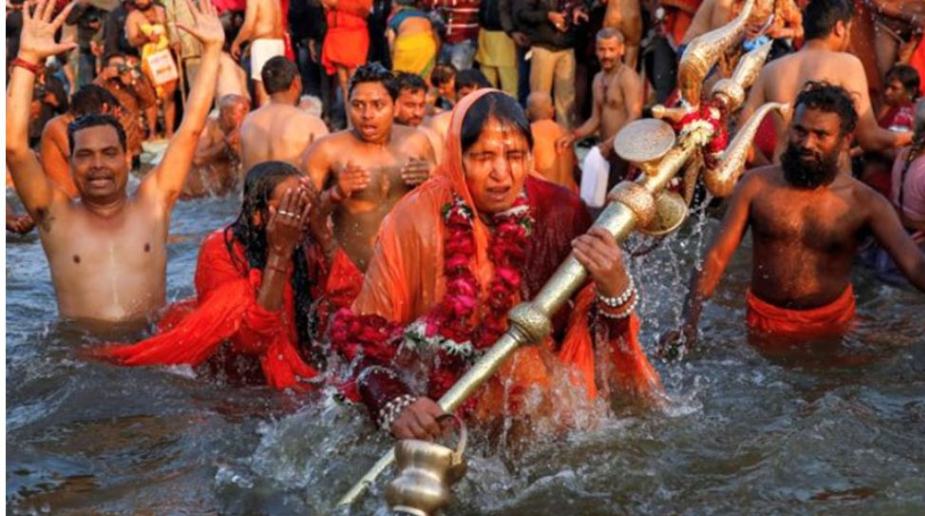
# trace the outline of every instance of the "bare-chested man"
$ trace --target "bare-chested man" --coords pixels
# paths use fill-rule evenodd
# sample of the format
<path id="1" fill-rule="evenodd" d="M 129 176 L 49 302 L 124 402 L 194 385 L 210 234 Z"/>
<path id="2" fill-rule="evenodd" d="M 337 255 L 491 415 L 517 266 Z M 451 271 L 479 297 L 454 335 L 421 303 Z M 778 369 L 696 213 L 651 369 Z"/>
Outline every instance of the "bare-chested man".
<path id="1" fill-rule="evenodd" d="M 164 113 L 165 134 L 167 138 L 171 138 L 175 129 L 176 115 L 176 109 L 174 97 L 178 81 L 172 80 L 158 85 L 156 76 L 146 59 L 156 53 L 168 50 L 171 46 L 171 36 L 168 32 L 168 22 L 165 8 L 151 0 L 132 0 L 135 8 L 127 17 L 125 23 L 127 41 L 137 49 L 142 59 L 142 69 L 155 87 L 158 96 L 162 101 Z"/>
<path id="2" fill-rule="evenodd" d="M 599 31 L 596 37 L 596 53 L 602 69 L 594 78 L 592 86 L 593 100 L 591 117 L 583 124 L 574 130 L 560 145 L 570 147 L 573 142 L 597 133 L 600 140 L 599 149 L 601 153 L 611 164 L 611 182 L 623 179 L 628 169 L 628 164 L 617 156 L 613 149 L 613 140 L 622 127 L 640 117 L 644 100 L 642 78 L 622 61 L 625 48 L 623 36 L 617 29 L 605 28 Z"/>
<path id="3" fill-rule="evenodd" d="M 186 199 L 213 195 L 217 196 L 224 195 L 233 190 L 237 183 L 238 175 L 237 170 L 241 164 L 241 144 L 240 131 L 243 121 L 249 110 L 249 102 L 243 97 L 234 94 L 221 97 L 218 101 L 219 111 L 216 117 L 209 117 L 199 140 L 193 159 L 193 167 L 184 186 L 181 198 Z"/>
<path id="4" fill-rule="evenodd" d="M 214 7 L 203 1 L 201 9 L 190 5 L 196 21 L 192 27 L 178 26 L 200 40 L 203 47 L 202 63 L 191 91 L 185 117 L 160 164 L 147 175 L 133 196 L 127 196 L 126 186 L 131 160 L 126 151 L 125 133 L 115 118 L 107 115 L 89 115 L 76 120 L 67 128 L 70 147 L 70 167 L 81 199 L 73 201 L 45 177 L 40 164 L 28 146 L 28 118 L 36 66 L 48 56 L 58 54 L 73 47 L 73 43 L 56 43 L 54 36 L 74 4 L 69 5 L 52 21 L 54 0 L 38 0 L 34 15 L 24 14 L 19 53 L 13 67 L 7 96 L 6 157 L 18 193 L 30 215 L 36 220 L 56 291 L 60 314 L 64 317 L 86 321 L 118 322 L 139 321 L 164 304 L 168 229 L 172 208 L 182 189 L 198 139 L 211 106 L 223 35 Z"/>
<path id="5" fill-rule="evenodd" d="M 852 0 L 812 0 L 807 7 L 804 16 L 805 43 L 800 51 L 767 63 L 749 93 L 749 97 L 739 116 L 739 123 L 743 123 L 765 102 L 791 103 L 808 81 L 823 81 L 842 87 L 848 91 L 854 99 L 859 118 L 856 137 L 863 150 L 878 151 L 904 146 L 911 142 L 911 132 L 892 132 L 878 126 L 871 104 L 866 76 L 862 64 L 856 56 L 845 52 L 849 41 L 849 30 L 853 12 Z M 771 116 L 774 124 L 774 141 L 766 144 L 766 152 L 773 147 L 775 162 L 786 144 L 785 132 L 789 121 L 776 114 Z"/>
<path id="6" fill-rule="evenodd" d="M 263 106 L 268 100 L 268 93 L 262 83 L 261 73 L 264 66 L 271 58 L 285 55 L 285 47 L 284 36 L 286 27 L 285 14 L 281 10 L 281 3 L 277 0 L 247 0 L 246 5 L 245 20 L 237 36 L 231 45 L 230 54 L 236 60 L 240 58 L 242 45 L 250 41 L 250 61 L 251 71 L 250 76 L 256 83 L 256 96 L 257 104 Z"/>
<path id="7" fill-rule="evenodd" d="M 436 163 L 440 163 L 442 159 L 442 152 L 443 148 L 441 135 L 424 124 L 427 107 L 426 101 L 427 85 L 419 75 L 405 72 L 396 73 L 395 82 L 398 89 L 398 95 L 395 101 L 394 114 L 394 119 L 396 123 L 416 128 L 427 136 L 433 148 Z"/>
<path id="8" fill-rule="evenodd" d="M 840 171 L 843 156 L 848 152 L 858 118 L 852 100 L 843 88 L 813 82 L 797 98 L 795 113 L 790 129 L 787 149 L 780 164 L 749 171 L 737 186 L 720 229 L 706 254 L 701 272 L 695 272 L 685 310 L 686 321 L 682 330 L 667 335 L 662 344 L 677 343 L 681 335 L 689 346 L 694 340 L 703 302 L 712 296 L 723 272 L 747 231 L 751 228 L 753 241 L 752 276 L 748 299 L 748 326 L 763 342 L 782 343 L 839 335 L 849 327 L 856 307 L 849 276 L 863 235 L 871 233 L 893 258 L 905 275 L 921 290 L 925 291 L 925 256 L 906 233 L 889 201 L 847 173 Z"/>
<path id="9" fill-rule="evenodd" d="M 40 156 L 42 168 L 49 179 L 53 181 L 58 188 L 70 198 L 76 198 L 79 194 L 71 173 L 69 161 L 70 151 L 67 128 L 69 124 L 79 117 L 90 114 L 108 114 L 115 115 L 120 106 L 118 100 L 110 93 L 102 87 L 92 84 L 83 87 L 75 93 L 71 100 L 68 112 L 53 118 L 47 123 L 43 129 L 40 142 Z"/>
<path id="10" fill-rule="evenodd" d="M 799 10 L 794 0 L 756 0 L 747 23 L 747 35 L 754 35 L 768 22 L 771 15 L 776 15 L 767 31 L 767 36 L 774 39 L 797 38 L 802 37 L 803 33 Z M 705 0 L 698 9 L 685 34 L 682 43 L 687 44 L 695 38 L 729 23 L 741 12 L 745 0 Z"/>
<path id="11" fill-rule="evenodd" d="M 393 124 L 395 98 L 397 93 L 392 74 L 378 63 L 372 63 L 358 68 L 351 80 L 349 90 L 349 114 L 353 128 L 332 134 L 316 142 L 306 153 L 303 166 L 319 191 L 324 190 L 319 207 L 321 211 L 332 210 L 334 237 L 359 271 L 364 271 L 371 257 L 374 241 L 382 219 L 402 196 L 427 178 L 434 162 L 432 147 L 427 137 L 421 132 L 413 128 Z"/>
<path id="12" fill-rule="evenodd" d="M 269 103 L 250 113 L 245 119 L 241 129 L 241 137 L 243 156 L 243 171 L 249 170 L 255 164 L 266 161 L 284 161 L 299 167 L 301 157 L 312 142 L 328 133 L 328 129 L 322 120 L 297 107 L 302 88 L 301 80 L 297 66 L 281 55 L 268 60 L 261 73 L 263 82 L 270 99 Z"/>

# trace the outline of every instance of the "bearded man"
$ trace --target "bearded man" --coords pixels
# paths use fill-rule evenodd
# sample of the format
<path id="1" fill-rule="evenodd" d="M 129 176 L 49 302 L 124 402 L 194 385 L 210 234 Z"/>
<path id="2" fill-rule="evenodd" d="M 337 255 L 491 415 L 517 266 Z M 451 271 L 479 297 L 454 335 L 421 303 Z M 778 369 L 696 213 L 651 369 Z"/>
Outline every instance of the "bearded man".
<path id="1" fill-rule="evenodd" d="M 637 341 L 638 321 L 633 313 L 637 295 L 613 236 L 599 228 L 591 228 L 588 214 L 577 195 L 530 174 L 532 136 L 526 116 L 515 100 L 500 91 L 484 89 L 466 96 L 455 108 L 447 140 L 446 159 L 431 179 L 403 198 L 384 221 L 363 287 L 351 310 L 340 311 L 331 328 L 332 345 L 353 364 L 358 395 L 382 429 L 397 438 L 435 439 L 441 432 L 441 409 L 435 402 L 508 327 L 507 313 L 514 305 L 535 295 L 571 251 L 593 278 L 575 299 L 575 305 L 555 315 L 553 338 L 518 351 L 462 411 L 489 425 L 504 415 L 554 421 L 577 400 L 597 396 L 599 387 L 613 393 L 649 396 L 660 389 L 658 377 Z"/>
<path id="2" fill-rule="evenodd" d="M 747 296 L 747 323 L 754 336 L 763 338 L 762 342 L 786 342 L 837 336 L 849 329 L 855 313 L 855 298 L 849 277 L 855 256 L 866 232 L 872 233 L 916 287 L 925 292 L 925 257 L 904 230 L 894 209 L 884 197 L 839 168 L 851 145 L 858 117 L 850 94 L 841 87 L 819 83 L 809 83 L 796 99 L 794 117 L 790 127 L 788 147 L 781 158 L 781 164 L 757 169 L 746 174 L 735 190 L 720 230 L 707 252 L 702 270 L 694 274 L 685 310 L 686 321 L 682 330 L 667 335 L 662 344 L 669 346 L 683 339 L 690 346 L 694 341 L 703 303 L 712 296 L 724 270 L 748 229 L 752 229 L 753 247 L 752 281 Z"/>

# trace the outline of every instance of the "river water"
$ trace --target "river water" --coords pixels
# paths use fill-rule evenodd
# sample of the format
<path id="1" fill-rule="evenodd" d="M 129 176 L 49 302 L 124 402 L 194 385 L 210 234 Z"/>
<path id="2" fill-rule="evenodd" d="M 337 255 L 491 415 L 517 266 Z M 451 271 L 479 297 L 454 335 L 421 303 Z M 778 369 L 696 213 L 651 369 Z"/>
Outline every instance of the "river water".
<path id="1" fill-rule="evenodd" d="M 458 498 L 447 514 L 652 514 L 847 513 L 925 514 L 925 295 L 880 284 L 862 269 L 855 273 L 860 318 L 856 329 L 835 346 L 771 356 L 747 344 L 743 301 L 750 270 L 750 251 L 747 241 L 727 272 L 717 294 L 704 313 L 702 349 L 682 362 L 655 362 L 670 398 L 662 410 L 623 410 L 599 419 L 590 431 L 575 431 L 540 442 L 523 455 L 491 452 L 478 438 L 469 456 L 469 474 L 455 489 Z M 300 397 L 258 388 L 233 387 L 197 377 L 184 368 L 122 368 L 83 359 L 78 351 L 101 341 L 56 319 L 55 299 L 41 245 L 34 235 L 7 238 L 7 510 L 16 513 L 121 513 L 322 514 L 386 449 L 388 442 L 374 432 L 365 415 L 322 394 Z M 655 251 L 632 262 L 641 294 L 642 340 L 650 350 L 659 334 L 677 323 L 689 271 L 717 225 L 715 220 L 692 224 Z M 207 233 L 233 219 L 240 203 L 236 198 L 179 202 L 173 217 L 167 281 L 170 300 L 190 296 L 198 244 Z M 355 514 L 384 513 L 380 486 L 353 509 Z"/>

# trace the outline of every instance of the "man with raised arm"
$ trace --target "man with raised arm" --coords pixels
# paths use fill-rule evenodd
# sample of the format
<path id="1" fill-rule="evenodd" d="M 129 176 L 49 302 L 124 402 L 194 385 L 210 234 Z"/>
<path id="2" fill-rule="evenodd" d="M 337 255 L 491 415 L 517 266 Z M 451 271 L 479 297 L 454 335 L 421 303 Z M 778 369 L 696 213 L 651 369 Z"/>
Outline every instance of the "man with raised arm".
<path id="1" fill-rule="evenodd" d="M 867 80 L 861 61 L 855 56 L 846 52 L 849 41 L 849 31 L 854 12 L 852 0 L 812 0 L 805 9 L 803 20 L 806 42 L 799 51 L 768 63 L 763 69 L 749 93 L 749 97 L 739 115 L 740 125 L 747 121 L 760 106 L 767 102 L 792 103 L 807 82 L 814 81 L 824 81 L 843 88 L 852 96 L 859 117 L 856 135 L 857 143 L 866 150 L 876 151 L 905 146 L 911 142 L 911 132 L 892 132 L 878 126 L 871 104 Z M 758 147 L 767 158 L 777 160 L 787 143 L 786 132 L 789 121 L 778 115 L 769 115 L 774 127 L 764 127 L 756 140 Z M 764 124 L 769 124 L 769 119 L 765 119 Z"/>
<path id="2" fill-rule="evenodd" d="M 38 0 L 33 14 L 25 13 L 18 57 L 13 63 L 7 97 L 6 158 L 17 191 L 29 213 L 36 221 L 49 264 L 61 316 L 85 321 L 130 322 L 144 320 L 149 313 L 163 305 L 165 298 L 166 243 L 171 212 L 184 184 L 200 134 L 211 106 L 220 53 L 224 35 L 213 6 L 207 1 L 200 8 L 190 5 L 196 23 L 191 27 L 177 25 L 196 37 L 203 45 L 202 64 L 190 94 L 185 117 L 170 143 L 160 164 L 145 177 L 134 194 L 129 197 L 126 186 L 131 160 L 126 148 L 125 132 L 116 119 L 106 114 L 78 117 L 68 128 L 71 172 L 81 198 L 73 201 L 48 178 L 28 145 L 29 108 L 37 66 L 48 56 L 68 50 L 74 43 L 57 43 L 54 36 L 70 10 L 70 5 L 52 20 L 53 0 Z"/>

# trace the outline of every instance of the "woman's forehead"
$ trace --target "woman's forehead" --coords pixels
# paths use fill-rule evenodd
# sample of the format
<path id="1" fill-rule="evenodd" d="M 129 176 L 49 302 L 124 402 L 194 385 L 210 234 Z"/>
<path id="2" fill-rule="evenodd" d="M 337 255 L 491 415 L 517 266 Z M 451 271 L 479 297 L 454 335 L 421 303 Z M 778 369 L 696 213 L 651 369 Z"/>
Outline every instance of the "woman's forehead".
<path id="1" fill-rule="evenodd" d="M 490 117 L 483 126 L 476 144 L 499 143 L 509 145 L 516 143 L 521 143 L 526 144 L 527 138 L 515 124 L 501 120 L 496 117 Z"/>

